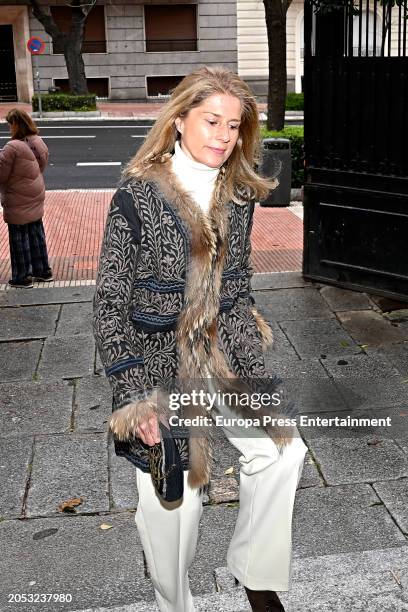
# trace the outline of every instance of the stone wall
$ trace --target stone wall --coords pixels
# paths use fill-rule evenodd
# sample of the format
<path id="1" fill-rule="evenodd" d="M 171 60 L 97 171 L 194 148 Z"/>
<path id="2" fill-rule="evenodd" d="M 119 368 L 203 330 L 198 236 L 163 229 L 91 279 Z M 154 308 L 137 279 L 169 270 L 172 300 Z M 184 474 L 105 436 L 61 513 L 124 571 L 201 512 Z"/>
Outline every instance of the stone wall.
<path id="1" fill-rule="evenodd" d="M 147 99 L 146 76 L 161 76 L 184 75 L 196 68 L 205 65 L 221 64 L 237 72 L 236 13 L 236 0 L 226 0 L 219 2 L 208 0 L 199 0 L 197 17 L 198 33 L 198 51 L 168 52 L 145 52 L 144 33 L 143 4 L 149 3 L 136 0 L 132 3 L 118 2 L 105 5 L 106 25 L 107 53 L 84 53 L 87 77 L 109 77 L 110 99 L 143 101 Z M 30 20 L 30 35 L 39 35 L 47 41 L 47 52 L 39 58 L 41 85 L 43 91 L 48 89 L 56 78 L 68 78 L 63 55 L 53 55 L 49 36 L 45 33 L 40 23 L 31 15 Z M 66 0 L 56 0 L 54 4 L 64 4 Z"/>

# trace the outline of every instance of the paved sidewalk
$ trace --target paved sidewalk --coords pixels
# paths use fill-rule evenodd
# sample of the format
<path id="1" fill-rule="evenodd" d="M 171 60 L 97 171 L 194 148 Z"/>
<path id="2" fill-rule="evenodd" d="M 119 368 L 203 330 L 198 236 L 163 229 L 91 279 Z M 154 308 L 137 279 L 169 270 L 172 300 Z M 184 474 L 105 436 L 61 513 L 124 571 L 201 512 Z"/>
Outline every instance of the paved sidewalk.
<path id="1" fill-rule="evenodd" d="M 4 612 L 45 612 L 114 609 L 118 612 L 157 612 L 134 520 L 137 497 L 134 468 L 125 460 L 115 456 L 105 428 L 111 408 L 111 393 L 96 354 L 90 324 L 93 286 L 4 291 L 0 293 L 0 563 L 0 609 Z M 389 321 L 379 307 L 385 301 L 363 294 L 305 282 L 298 272 L 255 275 L 253 285 L 257 306 L 273 326 L 275 342 L 267 357 L 268 367 L 281 375 L 302 416 L 326 417 L 392 417 L 392 427 L 299 427 L 308 451 L 294 509 L 294 560 L 291 592 L 281 595 L 288 612 L 406 612 L 408 608 L 408 438 L 407 434 L 408 322 Z M 249 612 L 243 592 L 225 568 L 226 551 L 238 511 L 239 467 L 237 451 L 218 433 L 210 491 L 205 501 L 197 554 L 191 570 L 191 582 L 198 612 Z M 10 603 L 8 593 L 39 593 L 72 594 L 72 601 L 58 603 Z M 58 505 L 73 498 L 81 498 L 71 514 L 59 512 Z"/>
<path id="2" fill-rule="evenodd" d="M 107 210 L 114 190 L 71 190 L 67 191 L 47 191 L 44 221 L 51 266 L 56 280 L 69 282 L 95 280 L 97 271 L 100 247 Z M 265 208 L 257 206 L 255 210 L 254 225 L 252 234 L 253 254 L 253 264 L 256 272 L 291 271 L 300 270 L 302 262 L 303 228 L 302 220 L 297 216 L 295 206 L 293 213 L 291 208 Z M 6 224 L 0 223 L 0 286 L 6 284 L 11 276 L 9 257 L 8 234 Z"/>
<path id="3" fill-rule="evenodd" d="M 101 113 L 101 117 L 106 119 L 111 118 L 118 118 L 123 117 L 136 119 L 137 118 L 156 118 L 163 107 L 166 103 L 147 103 L 125 102 L 98 102 L 97 106 Z M 14 102 L 16 103 L 0 103 L 0 120 L 4 120 L 9 110 L 16 107 L 20 108 L 31 114 L 32 110 L 31 104 Z M 258 107 L 260 112 L 265 112 L 267 104 L 259 102 Z M 71 118 L 63 118 L 66 120 Z M 95 118 L 90 119 L 95 121 Z"/>

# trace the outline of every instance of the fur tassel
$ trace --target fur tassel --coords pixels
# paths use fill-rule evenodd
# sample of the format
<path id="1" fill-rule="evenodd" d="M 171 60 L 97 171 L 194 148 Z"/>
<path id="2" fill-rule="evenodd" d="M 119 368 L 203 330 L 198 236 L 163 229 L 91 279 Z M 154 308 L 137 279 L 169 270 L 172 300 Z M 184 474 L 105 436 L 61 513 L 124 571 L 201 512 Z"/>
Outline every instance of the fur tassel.
<path id="1" fill-rule="evenodd" d="M 252 307 L 251 310 L 255 319 L 259 333 L 260 332 L 263 342 L 264 352 L 267 347 L 272 345 L 273 341 L 273 333 L 271 328 L 260 313 L 256 309 L 255 307 Z"/>
<path id="2" fill-rule="evenodd" d="M 153 390 L 151 396 L 145 399 L 131 403 L 119 409 L 114 411 L 110 417 L 108 424 L 109 428 L 119 440 L 124 440 L 134 436 L 137 428 L 141 422 L 148 419 L 153 416 L 161 418 L 166 416 L 168 404 L 168 400 L 164 393 Z"/>

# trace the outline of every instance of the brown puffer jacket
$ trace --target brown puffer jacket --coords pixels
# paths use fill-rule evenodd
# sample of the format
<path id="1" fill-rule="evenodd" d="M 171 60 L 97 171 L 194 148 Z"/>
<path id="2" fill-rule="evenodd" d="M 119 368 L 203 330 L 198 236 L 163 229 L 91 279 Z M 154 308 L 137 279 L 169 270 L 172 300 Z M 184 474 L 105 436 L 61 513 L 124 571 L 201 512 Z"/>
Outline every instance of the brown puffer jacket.
<path id="1" fill-rule="evenodd" d="M 3 207 L 3 218 L 6 223 L 17 224 L 27 224 L 41 219 L 44 212 L 45 188 L 42 174 L 48 162 L 48 148 L 40 137 L 36 135 L 32 135 L 23 140 L 14 139 L 9 141 L 0 152 L 0 187 L 1 203 Z"/>

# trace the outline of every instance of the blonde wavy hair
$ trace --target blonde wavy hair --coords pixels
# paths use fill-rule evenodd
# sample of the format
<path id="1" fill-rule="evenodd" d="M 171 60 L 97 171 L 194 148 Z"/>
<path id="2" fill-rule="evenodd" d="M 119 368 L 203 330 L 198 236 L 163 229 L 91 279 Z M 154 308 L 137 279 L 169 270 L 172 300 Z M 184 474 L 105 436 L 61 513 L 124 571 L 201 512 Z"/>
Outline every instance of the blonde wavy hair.
<path id="1" fill-rule="evenodd" d="M 241 101 L 242 114 L 238 140 L 228 160 L 224 163 L 218 176 L 218 188 L 216 193 L 220 194 L 220 187 L 227 199 L 242 203 L 237 195 L 237 189 L 244 192 L 246 196 L 262 200 L 279 184 L 276 179 L 261 177 L 253 168 L 259 162 L 261 139 L 257 103 L 248 85 L 232 71 L 221 66 L 209 67 L 205 66 L 190 73 L 173 89 L 169 102 L 164 107 L 137 153 L 128 163 L 123 172 L 124 180 L 131 177 L 142 178 L 145 170 L 155 163 L 164 163 L 172 156 L 178 135 L 175 123 L 176 117 L 184 117 L 193 108 L 198 106 L 209 97 L 215 94 L 224 94 L 236 97 Z"/>

